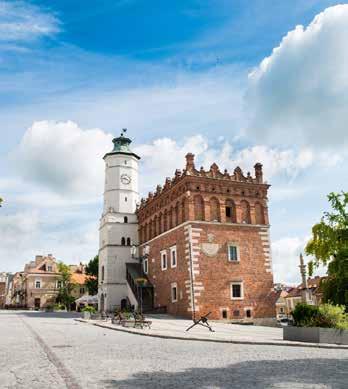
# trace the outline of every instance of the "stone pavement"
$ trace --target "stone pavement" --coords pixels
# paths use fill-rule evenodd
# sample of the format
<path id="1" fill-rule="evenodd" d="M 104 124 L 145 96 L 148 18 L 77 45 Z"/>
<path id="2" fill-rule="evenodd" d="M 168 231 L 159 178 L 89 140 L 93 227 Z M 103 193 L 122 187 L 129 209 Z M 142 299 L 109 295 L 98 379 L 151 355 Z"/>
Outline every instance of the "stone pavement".
<path id="1" fill-rule="evenodd" d="M 203 342 L 199 341 L 189 342 L 180 340 L 145 337 L 106 329 L 74 321 L 75 315 L 63 313 L 23 312 L 0 311 L 0 388 L 37 389 L 60 388 L 79 389 L 123 388 L 128 389 L 140 388 L 145 389 L 168 388 L 234 388 L 321 389 L 325 388 L 346 389 L 348 380 L 348 350 L 339 350 L 312 348 Z"/>
<path id="2" fill-rule="evenodd" d="M 151 329 L 143 328 L 145 329 L 129 327 L 125 328 L 120 325 L 113 324 L 109 321 L 76 319 L 82 322 L 99 326 L 105 328 L 141 335 L 165 338 L 229 343 L 293 346 L 326 348 L 341 349 L 348 349 L 348 345 L 321 344 L 286 341 L 283 340 L 283 329 L 276 327 L 254 326 L 233 324 L 218 322 L 209 322 L 215 332 L 210 332 L 207 328 L 200 326 L 196 326 L 186 333 L 186 330 L 193 322 L 189 320 L 175 318 L 169 315 L 150 315 L 145 317 L 152 321 Z"/>

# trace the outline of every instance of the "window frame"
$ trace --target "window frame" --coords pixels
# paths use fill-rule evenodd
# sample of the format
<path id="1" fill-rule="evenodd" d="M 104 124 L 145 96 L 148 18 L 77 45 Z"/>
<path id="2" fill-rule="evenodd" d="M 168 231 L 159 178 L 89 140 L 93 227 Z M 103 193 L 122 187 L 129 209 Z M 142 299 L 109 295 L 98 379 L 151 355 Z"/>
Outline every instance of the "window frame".
<path id="1" fill-rule="evenodd" d="M 161 261 L 161 269 L 162 271 L 167 270 L 168 266 L 167 250 L 166 252 L 166 250 L 162 250 L 160 253 Z M 164 264 L 163 257 L 165 257 L 165 267 Z"/>
<path id="2" fill-rule="evenodd" d="M 143 261 L 143 270 L 144 274 L 148 274 L 148 267 L 149 263 L 148 258 L 145 258 Z"/>
<path id="3" fill-rule="evenodd" d="M 35 289 L 42 289 L 41 286 L 41 280 L 37 279 L 36 281 L 35 279 L 35 285 L 34 283 Z M 38 287 L 37 288 L 37 284 L 38 282 L 40 286 Z"/>
<path id="4" fill-rule="evenodd" d="M 231 300 L 243 300 L 244 298 L 244 286 L 243 281 L 231 281 L 230 284 L 230 296 Z M 240 287 L 240 297 L 234 297 L 233 294 L 233 286 L 235 285 L 239 285 Z"/>
<path id="5" fill-rule="evenodd" d="M 176 268 L 177 266 L 177 252 L 176 245 L 170 248 L 170 262 L 171 268 Z M 173 264 L 173 253 L 175 254 L 174 256 L 175 260 L 175 264 Z"/>
<path id="6" fill-rule="evenodd" d="M 233 242 L 231 242 L 227 244 L 227 253 L 228 261 L 234 263 L 239 263 L 240 261 L 240 252 L 239 245 Z M 232 259 L 230 255 L 230 247 L 235 247 L 236 249 L 236 251 L 237 259 Z"/>
<path id="7" fill-rule="evenodd" d="M 174 303 L 178 302 L 178 290 L 177 283 L 175 282 L 173 283 L 171 283 L 171 302 Z M 175 288 L 175 299 L 174 296 L 173 291 Z"/>

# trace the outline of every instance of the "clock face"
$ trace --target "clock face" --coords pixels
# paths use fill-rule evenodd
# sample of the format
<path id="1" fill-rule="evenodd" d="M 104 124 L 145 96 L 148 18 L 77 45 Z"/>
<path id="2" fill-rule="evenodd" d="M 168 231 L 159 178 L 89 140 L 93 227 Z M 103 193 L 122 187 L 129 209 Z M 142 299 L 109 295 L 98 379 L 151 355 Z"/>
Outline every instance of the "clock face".
<path id="1" fill-rule="evenodd" d="M 126 185 L 130 184 L 131 180 L 131 177 L 126 174 L 122 174 L 121 177 L 121 182 Z"/>

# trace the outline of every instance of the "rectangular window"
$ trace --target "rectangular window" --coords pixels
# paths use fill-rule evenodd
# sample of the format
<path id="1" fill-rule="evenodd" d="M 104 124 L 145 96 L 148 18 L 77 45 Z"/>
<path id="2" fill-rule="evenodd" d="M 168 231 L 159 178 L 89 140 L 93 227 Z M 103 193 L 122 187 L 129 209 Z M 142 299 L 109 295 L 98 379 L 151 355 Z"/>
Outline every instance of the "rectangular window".
<path id="1" fill-rule="evenodd" d="M 63 281 L 59 280 L 57 282 L 57 289 L 60 289 L 62 286 L 62 282 Z"/>
<path id="2" fill-rule="evenodd" d="M 239 261 L 239 250 L 237 246 L 235 245 L 230 245 L 229 243 L 228 248 L 228 260 L 231 261 Z"/>
<path id="3" fill-rule="evenodd" d="M 80 288 L 80 294 L 84 294 L 85 293 L 85 289 L 84 288 Z"/>
<path id="4" fill-rule="evenodd" d="M 231 282 L 231 299 L 234 300 L 241 300 L 244 298 L 243 283 L 244 282 Z"/>
<path id="5" fill-rule="evenodd" d="M 231 213 L 231 207 L 227 207 L 225 208 L 226 210 L 226 217 L 231 217 L 232 216 Z"/>
<path id="6" fill-rule="evenodd" d="M 145 258 L 143 262 L 143 270 L 145 274 L 148 274 L 148 258 Z"/>
<path id="7" fill-rule="evenodd" d="M 167 255 L 165 251 L 163 252 L 161 252 L 161 268 L 162 270 L 166 270 L 167 268 Z"/>
<path id="8" fill-rule="evenodd" d="M 41 281 L 40 280 L 36 280 L 35 283 L 35 287 L 36 289 L 40 289 L 41 287 Z"/>
<path id="9" fill-rule="evenodd" d="M 172 302 L 177 302 L 177 283 L 172 283 L 171 286 L 171 298 Z"/>
<path id="10" fill-rule="evenodd" d="M 174 268 L 177 266 L 177 257 L 176 246 L 175 246 L 170 249 L 171 259 L 171 267 Z"/>

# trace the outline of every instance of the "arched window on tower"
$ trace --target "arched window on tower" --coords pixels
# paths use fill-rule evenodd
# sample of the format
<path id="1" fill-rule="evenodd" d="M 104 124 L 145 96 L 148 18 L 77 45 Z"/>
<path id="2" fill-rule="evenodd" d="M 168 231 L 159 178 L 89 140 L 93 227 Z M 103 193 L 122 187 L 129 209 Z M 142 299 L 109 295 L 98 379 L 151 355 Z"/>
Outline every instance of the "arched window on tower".
<path id="1" fill-rule="evenodd" d="M 127 240 L 127 246 L 131 246 L 131 238 L 128 237 Z"/>
<path id="2" fill-rule="evenodd" d="M 126 242 L 125 237 L 122 237 L 121 240 L 121 245 L 124 246 L 126 245 Z"/>
<path id="3" fill-rule="evenodd" d="M 246 200 L 242 200 L 240 203 L 241 209 L 241 223 L 250 224 L 251 224 L 250 210 L 250 206 L 248 202 Z"/>
<path id="4" fill-rule="evenodd" d="M 227 199 L 225 204 L 226 220 L 227 223 L 236 223 L 236 209 L 234 201 L 230 199 Z"/>
<path id="5" fill-rule="evenodd" d="M 217 198 L 213 197 L 210 200 L 210 217 L 211 221 L 220 221 L 220 204 Z"/>
<path id="6" fill-rule="evenodd" d="M 128 223 L 128 217 L 126 216 L 124 216 L 124 223 Z"/>
<path id="7" fill-rule="evenodd" d="M 101 281 L 104 281 L 105 271 L 104 266 L 102 266 L 101 273 Z"/>
<path id="8" fill-rule="evenodd" d="M 204 221 L 205 219 L 204 205 L 204 201 L 201 195 L 197 195 L 195 196 L 194 197 L 194 220 L 199 220 Z"/>
<path id="9" fill-rule="evenodd" d="M 263 206 L 258 202 L 256 202 L 255 205 L 255 214 L 256 224 L 265 224 L 264 211 Z"/>

